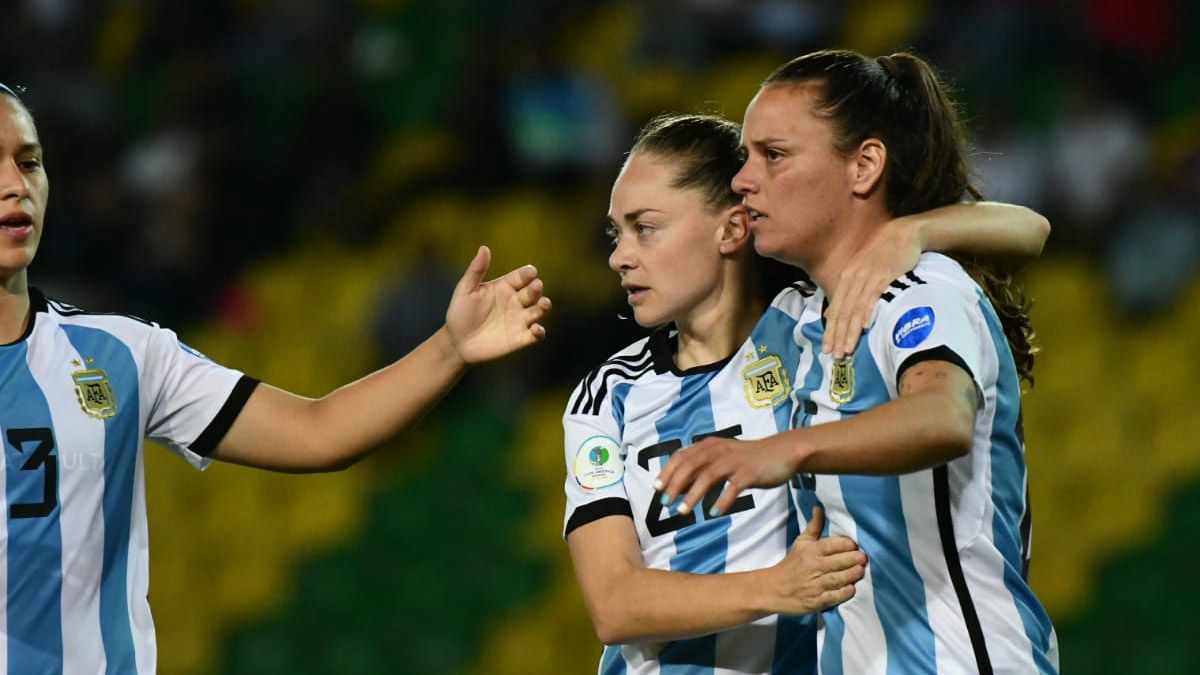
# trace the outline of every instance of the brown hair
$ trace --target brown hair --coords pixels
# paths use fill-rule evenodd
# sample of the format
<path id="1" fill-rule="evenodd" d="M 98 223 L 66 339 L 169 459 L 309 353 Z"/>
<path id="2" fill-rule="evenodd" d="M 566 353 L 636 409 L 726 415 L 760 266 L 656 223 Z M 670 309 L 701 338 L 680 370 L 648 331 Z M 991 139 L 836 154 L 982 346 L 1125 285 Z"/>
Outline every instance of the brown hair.
<path id="1" fill-rule="evenodd" d="M 966 195 L 978 200 L 983 195 L 970 184 L 966 156 L 966 140 L 955 106 L 946 86 L 927 62 L 909 53 L 898 53 L 873 59 L 848 50 L 822 50 L 793 59 L 773 72 L 762 84 L 816 82 L 819 86 L 815 113 L 828 119 L 833 124 L 835 149 L 847 155 L 868 138 L 878 138 L 887 149 L 883 188 L 886 208 L 893 217 L 908 215 L 959 202 Z M 1019 377 L 1032 384 L 1035 347 L 1028 302 L 1010 275 L 969 257 L 958 260 L 984 290 L 997 313 L 1012 352 Z"/>

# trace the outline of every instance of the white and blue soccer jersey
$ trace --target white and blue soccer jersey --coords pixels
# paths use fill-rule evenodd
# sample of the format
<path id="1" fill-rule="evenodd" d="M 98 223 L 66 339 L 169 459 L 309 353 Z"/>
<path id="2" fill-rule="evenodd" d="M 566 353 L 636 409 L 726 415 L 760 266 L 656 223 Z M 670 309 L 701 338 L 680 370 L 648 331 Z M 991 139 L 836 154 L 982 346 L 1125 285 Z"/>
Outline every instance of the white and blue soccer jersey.
<path id="1" fill-rule="evenodd" d="M 704 574 L 747 571 L 771 566 L 781 560 L 800 531 L 794 489 L 747 490 L 726 515 L 710 519 L 706 514 L 718 493 L 712 493 L 691 513 L 679 515 L 675 506 L 663 507 L 652 484 L 673 453 L 707 436 L 758 439 L 789 428 L 791 384 L 802 347 L 790 339 L 806 297 L 796 288 L 785 290 L 759 320 L 750 337 L 723 362 L 681 371 L 674 365 L 674 336 L 663 329 L 615 354 L 585 377 L 571 396 L 564 416 L 566 477 L 565 536 L 581 526 L 612 515 L 633 519 L 646 568 Z M 771 616 L 721 633 L 662 643 L 606 646 L 597 672 L 606 675 L 815 673 L 816 617 Z"/>
<path id="2" fill-rule="evenodd" d="M 0 346 L 0 442 L 4 444 L 3 480 L 0 485 L 5 512 L 0 525 L 0 673 L 30 675 L 99 673 L 152 674 L 156 667 L 155 638 L 148 600 L 148 543 L 142 453 L 145 435 L 160 440 L 201 469 L 257 383 L 238 372 L 217 365 L 180 343 L 174 333 L 127 316 L 92 314 L 49 300 L 31 288 L 31 318 L 25 335 L 15 342 Z"/>
<path id="3" fill-rule="evenodd" d="M 1057 643 L 1049 618 L 1026 582 L 1030 527 L 1018 377 L 1000 322 L 985 295 L 954 260 L 926 253 L 914 271 L 896 281 L 879 302 L 874 321 L 851 358 L 838 361 L 821 354 L 823 293 L 817 292 L 795 331 L 796 342 L 803 347 L 796 386 L 794 428 L 844 419 L 897 398 L 898 382 L 907 368 L 926 359 L 953 362 L 971 375 L 981 395 L 971 452 L 944 465 L 899 476 L 802 475 L 801 511 L 810 516 L 814 497 L 825 507 L 828 533 L 851 536 L 871 560 L 853 599 L 823 614 L 819 642 L 821 672 L 828 675 L 1003 673 L 1057 673 Z"/>

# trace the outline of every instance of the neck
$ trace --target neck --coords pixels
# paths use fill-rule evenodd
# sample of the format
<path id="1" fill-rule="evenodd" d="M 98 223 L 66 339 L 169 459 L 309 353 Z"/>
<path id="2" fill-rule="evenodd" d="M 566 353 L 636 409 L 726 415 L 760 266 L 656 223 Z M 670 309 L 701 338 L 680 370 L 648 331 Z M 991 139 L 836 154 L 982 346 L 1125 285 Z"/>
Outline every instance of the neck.
<path id="1" fill-rule="evenodd" d="M 687 316 L 676 321 L 678 332 L 678 349 L 675 357 L 676 365 L 682 370 L 715 363 L 727 358 L 747 339 L 765 309 L 756 285 L 735 274 L 726 274 L 725 280 L 707 301 Z"/>
<path id="2" fill-rule="evenodd" d="M 842 222 L 835 225 L 836 238 L 832 241 L 820 259 L 803 266 L 815 283 L 831 297 L 836 294 L 840 275 L 850 262 L 863 248 L 880 227 L 888 221 L 889 216 L 880 206 L 876 207 L 871 201 L 852 213 Z"/>
<path id="3" fill-rule="evenodd" d="M 23 271 L 20 275 L 6 279 L 0 286 L 0 345 L 14 342 L 23 334 L 29 318 L 30 302 L 26 277 Z"/>

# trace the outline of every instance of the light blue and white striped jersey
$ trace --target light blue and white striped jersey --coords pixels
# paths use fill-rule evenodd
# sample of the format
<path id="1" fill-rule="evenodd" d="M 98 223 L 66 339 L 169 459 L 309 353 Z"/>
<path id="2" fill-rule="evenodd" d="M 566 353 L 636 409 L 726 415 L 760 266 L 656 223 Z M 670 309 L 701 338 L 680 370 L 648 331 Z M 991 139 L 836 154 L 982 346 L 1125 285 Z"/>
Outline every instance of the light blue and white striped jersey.
<path id="1" fill-rule="evenodd" d="M 3 480 L 0 486 L 5 512 L 0 529 L 0 674 L 21 675 L 121 673 L 154 674 L 157 653 L 148 599 L 148 547 L 142 451 L 144 435 L 162 440 L 195 466 L 202 468 L 256 384 L 236 371 L 220 367 L 179 342 L 174 333 L 127 316 L 93 314 L 47 299 L 31 288 L 31 317 L 25 336 L 0 348 L 0 443 L 4 444 Z"/>
<path id="2" fill-rule="evenodd" d="M 825 295 L 818 290 L 795 330 L 795 341 L 803 347 L 794 404 L 796 428 L 847 418 L 896 398 L 899 380 L 906 369 L 923 360 L 950 361 L 970 373 L 981 395 L 971 452 L 942 466 L 898 476 L 802 475 L 801 510 L 809 517 L 814 497 L 826 508 L 827 533 L 851 536 L 870 559 L 865 579 L 858 583 L 855 598 L 823 614 L 819 640 L 821 672 L 828 675 L 1003 673 L 1057 673 L 1057 642 L 1049 618 L 1026 581 L 1030 528 L 1018 377 L 1000 322 L 985 295 L 956 262 L 944 256 L 926 253 L 914 271 L 894 282 L 877 306 L 874 322 L 851 358 L 839 362 L 819 353 L 824 331 L 821 315 Z"/>
<path id="3" fill-rule="evenodd" d="M 681 516 L 674 506 L 664 508 L 652 484 L 674 451 L 712 435 L 756 440 L 789 428 L 791 383 L 802 348 L 790 339 L 806 297 L 797 287 L 785 290 L 762 316 L 746 341 L 727 360 L 681 372 L 674 364 L 674 336 L 662 329 L 622 350 L 586 376 L 573 393 L 564 416 L 567 504 L 564 522 L 564 537 L 579 527 L 610 515 L 633 518 L 646 568 L 708 574 L 758 569 L 779 563 L 800 531 L 794 489 L 748 490 L 726 516 L 706 518 L 714 493 L 692 512 Z M 660 643 L 605 646 L 598 672 L 604 675 L 815 673 L 815 618 L 769 616 L 748 625 L 696 638 Z"/>

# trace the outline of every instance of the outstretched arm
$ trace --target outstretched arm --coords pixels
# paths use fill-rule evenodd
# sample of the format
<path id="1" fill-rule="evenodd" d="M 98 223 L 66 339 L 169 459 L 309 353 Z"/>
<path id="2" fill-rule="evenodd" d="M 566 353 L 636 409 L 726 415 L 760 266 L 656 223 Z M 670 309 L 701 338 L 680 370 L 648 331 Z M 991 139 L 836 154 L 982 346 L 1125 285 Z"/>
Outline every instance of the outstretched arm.
<path id="1" fill-rule="evenodd" d="M 469 365 L 503 356 L 541 340 L 546 332 L 540 323 L 550 309 L 550 300 L 542 295 L 542 283 L 532 265 L 519 268 L 494 281 L 483 283 L 490 260 L 490 251 L 482 246 L 456 287 L 447 312 L 445 325 L 399 361 L 318 399 L 305 398 L 268 385 L 258 386 L 213 454 L 215 459 L 261 468 L 289 472 L 311 472 L 347 468 L 385 440 L 409 427 L 451 388 Z"/>
<path id="2" fill-rule="evenodd" d="M 908 216 L 893 219 L 881 228 L 840 274 L 836 292 L 826 313 L 827 328 L 822 350 L 839 358 L 854 351 L 863 330 L 869 327 L 876 303 L 888 284 L 915 266 L 922 250 L 969 254 L 1015 269 L 1039 256 L 1050 231 L 1049 221 L 1033 210 L 1020 206 L 996 202 L 975 202 L 955 204 Z"/>
<path id="3" fill-rule="evenodd" d="M 801 614 L 814 612 L 847 600 L 854 595 L 854 583 L 865 575 L 866 556 L 846 537 L 819 538 L 824 520 L 819 510 L 783 561 L 773 567 L 747 572 L 723 574 L 693 574 L 644 568 L 633 522 L 622 516 L 611 516 L 583 525 L 567 536 L 576 573 L 599 639 L 606 644 L 671 640 L 706 634 L 747 623 L 774 613 Z"/>

